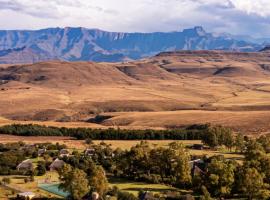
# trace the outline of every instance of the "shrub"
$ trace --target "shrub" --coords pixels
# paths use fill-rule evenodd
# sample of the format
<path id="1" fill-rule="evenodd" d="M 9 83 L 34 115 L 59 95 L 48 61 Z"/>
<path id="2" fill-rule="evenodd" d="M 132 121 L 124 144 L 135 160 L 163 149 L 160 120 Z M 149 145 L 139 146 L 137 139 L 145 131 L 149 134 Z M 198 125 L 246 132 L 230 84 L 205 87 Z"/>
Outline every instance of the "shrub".
<path id="1" fill-rule="evenodd" d="M 4 177 L 2 180 L 3 183 L 6 184 L 10 184 L 11 183 L 11 179 L 7 177 Z"/>

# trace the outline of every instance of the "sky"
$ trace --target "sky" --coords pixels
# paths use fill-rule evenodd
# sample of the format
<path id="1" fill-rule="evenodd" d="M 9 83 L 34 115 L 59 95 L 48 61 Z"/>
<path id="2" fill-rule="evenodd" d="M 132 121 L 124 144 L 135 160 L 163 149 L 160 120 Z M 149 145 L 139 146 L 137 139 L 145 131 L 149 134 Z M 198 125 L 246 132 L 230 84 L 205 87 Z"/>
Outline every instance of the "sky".
<path id="1" fill-rule="evenodd" d="M 203 26 L 207 32 L 228 33 L 239 35 L 249 35 L 255 37 L 266 37 L 270 38 L 270 0 L 0 0 L 0 29 L 38 29 L 50 27 L 77 27 L 96 28 L 109 31 L 126 32 L 152 32 L 159 31 L 163 32 L 174 31 L 178 31 L 196 26 Z"/>

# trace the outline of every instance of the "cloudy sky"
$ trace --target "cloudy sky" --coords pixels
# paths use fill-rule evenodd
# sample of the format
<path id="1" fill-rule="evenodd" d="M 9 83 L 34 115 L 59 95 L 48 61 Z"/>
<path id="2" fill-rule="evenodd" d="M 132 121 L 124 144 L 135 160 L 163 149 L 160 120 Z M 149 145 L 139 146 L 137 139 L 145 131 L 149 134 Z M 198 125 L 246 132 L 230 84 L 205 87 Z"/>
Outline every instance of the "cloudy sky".
<path id="1" fill-rule="evenodd" d="M 141 32 L 164 31 L 174 31 L 199 25 L 204 27 L 208 32 L 225 32 L 242 35 L 251 35 L 257 37 L 270 37 L 270 0 L 0 0 L 0 29 L 38 29 L 48 27 L 52 27 L 81 26 L 91 28 L 97 28 L 112 31 Z"/>

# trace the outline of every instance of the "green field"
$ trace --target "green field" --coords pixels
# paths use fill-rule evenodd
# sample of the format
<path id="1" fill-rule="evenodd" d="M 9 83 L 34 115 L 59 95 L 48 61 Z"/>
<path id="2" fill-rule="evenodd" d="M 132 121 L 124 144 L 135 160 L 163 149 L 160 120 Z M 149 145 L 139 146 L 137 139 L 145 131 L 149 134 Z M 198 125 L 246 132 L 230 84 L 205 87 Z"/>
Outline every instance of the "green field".
<path id="1" fill-rule="evenodd" d="M 137 196 L 140 190 L 147 191 L 155 193 L 160 193 L 168 191 L 179 191 L 179 192 L 181 191 L 173 187 L 164 185 L 162 184 L 152 184 L 141 182 L 134 182 L 130 180 L 128 180 L 117 178 L 111 178 L 109 179 L 110 185 L 111 187 L 115 186 L 119 188 L 120 190 L 134 194 L 136 196 Z"/>

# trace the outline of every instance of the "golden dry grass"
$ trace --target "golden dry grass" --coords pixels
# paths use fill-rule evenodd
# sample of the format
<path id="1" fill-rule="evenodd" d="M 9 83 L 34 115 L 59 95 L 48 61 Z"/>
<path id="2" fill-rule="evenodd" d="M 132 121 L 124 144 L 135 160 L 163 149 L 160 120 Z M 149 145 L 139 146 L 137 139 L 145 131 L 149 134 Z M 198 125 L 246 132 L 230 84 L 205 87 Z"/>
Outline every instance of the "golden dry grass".
<path id="1" fill-rule="evenodd" d="M 99 63 L 79 62 L 75 63 L 61 62 L 47 62 L 30 65 L 15 65 L 16 70 L 5 65 L 0 73 L 0 78 L 10 77 L 10 79 L 16 79 L 0 85 L 0 116 L 16 121 L 0 120 L 0 124 L 4 124 L 16 122 L 20 123 L 40 121 L 45 121 L 38 123 L 48 125 L 74 127 L 85 127 L 102 128 L 112 126 L 120 126 L 124 128 L 163 128 L 167 126 L 175 126 L 208 122 L 225 125 L 248 133 L 269 131 L 270 95 L 269 91 L 270 85 L 270 71 L 262 66 L 268 66 L 270 62 L 268 54 L 258 53 L 245 54 L 197 51 L 199 52 L 185 53 L 165 54 L 151 58 L 127 63 Z M 102 125 L 86 123 L 82 123 L 98 113 L 104 113 L 114 117 L 106 121 Z M 69 123 L 61 123 L 56 121 L 66 121 Z"/>
<path id="2" fill-rule="evenodd" d="M 54 143 L 58 142 L 60 144 L 66 144 L 69 149 L 82 151 L 86 149 L 88 146 L 85 142 L 84 140 L 75 140 L 71 138 L 67 137 L 53 137 L 45 136 L 47 137 L 39 136 L 18 136 L 4 135 L 0 135 L 0 143 L 10 143 L 15 142 L 22 141 L 28 144 L 38 143 L 42 143 L 47 142 Z M 104 142 L 109 145 L 110 145 L 112 149 L 120 148 L 123 150 L 128 150 L 133 146 L 134 146 L 142 141 L 138 140 L 93 140 L 94 144 L 101 144 L 99 143 Z M 222 150 L 217 151 L 213 150 L 197 150 L 189 149 L 190 154 L 193 155 L 206 155 L 210 156 L 219 155 L 223 155 L 227 158 L 231 158 L 240 159 L 243 157 L 241 155 Z M 153 147 L 168 147 L 168 144 L 173 142 L 176 140 L 145 140 Z M 178 140 L 178 142 L 180 142 L 184 145 L 202 144 L 200 140 Z"/>
<path id="3" fill-rule="evenodd" d="M 0 143 L 10 143 L 15 142 L 22 141 L 28 144 L 39 143 L 47 143 L 45 142 L 56 143 L 65 144 L 69 147 L 67 148 L 83 150 L 89 145 L 86 145 L 84 140 L 76 140 L 69 137 L 65 137 L 43 136 L 20 136 L 4 135 L 0 135 Z M 138 140 L 104 140 L 106 141 L 98 140 L 97 140 L 92 141 L 96 144 L 100 144 L 102 142 L 106 142 L 104 143 L 111 145 L 112 149 L 120 148 L 124 150 L 129 149 L 133 146 L 140 143 L 140 141 Z M 174 141 L 172 140 L 147 140 L 150 144 L 151 145 L 156 146 L 165 147 L 170 143 Z M 198 144 L 201 142 L 198 140 L 182 140 L 184 141 L 180 141 L 185 145 L 196 144 L 194 143 Z"/>

